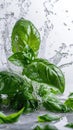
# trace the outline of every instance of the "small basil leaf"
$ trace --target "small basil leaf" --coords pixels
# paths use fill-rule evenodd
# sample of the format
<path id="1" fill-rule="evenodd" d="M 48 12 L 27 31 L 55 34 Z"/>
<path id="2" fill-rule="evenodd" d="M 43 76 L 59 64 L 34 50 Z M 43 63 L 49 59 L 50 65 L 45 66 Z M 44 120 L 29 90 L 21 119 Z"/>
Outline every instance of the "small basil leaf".
<path id="1" fill-rule="evenodd" d="M 0 113 L 0 124 L 7 123 L 12 123 L 16 122 L 21 114 L 23 113 L 24 109 L 23 107 L 21 110 L 15 113 L 11 114 L 7 116 L 2 113 Z"/>
<path id="2" fill-rule="evenodd" d="M 73 128 L 73 123 L 69 123 L 64 126 L 66 127 Z"/>
<path id="3" fill-rule="evenodd" d="M 38 122 L 50 122 L 60 120 L 61 117 L 49 114 L 44 114 L 46 115 L 38 116 Z"/>
<path id="4" fill-rule="evenodd" d="M 68 97 L 73 97 L 73 92 L 71 92 Z"/>
<path id="5" fill-rule="evenodd" d="M 43 97 L 43 106 L 48 110 L 54 112 L 67 112 L 68 110 L 65 104 L 60 101 L 61 100 L 57 98 L 59 97 L 55 97 L 57 96 L 55 95 L 51 93 L 52 94 L 47 95 L 49 96 Z"/>
<path id="6" fill-rule="evenodd" d="M 37 125 L 34 129 L 35 130 L 58 130 L 54 125 L 50 125 L 40 126 Z"/>
<path id="7" fill-rule="evenodd" d="M 37 54 L 40 44 L 40 35 L 38 31 L 34 25 L 28 20 L 26 20 L 22 18 L 18 21 L 17 21 L 13 29 L 12 34 L 12 38 L 11 36 L 12 40 L 12 50 L 14 53 L 19 52 L 25 51 L 28 46 L 32 49 L 35 54 Z"/>
<path id="8" fill-rule="evenodd" d="M 69 98 L 65 101 L 65 105 L 68 107 L 69 111 L 73 111 L 73 93 L 72 93 L 67 97 Z"/>
<path id="9" fill-rule="evenodd" d="M 36 130 L 44 130 L 39 126 L 38 125 L 33 129 Z"/>
<path id="10" fill-rule="evenodd" d="M 32 61 L 32 63 L 28 65 L 28 66 L 24 68 L 23 73 L 23 75 L 25 75 L 32 80 L 36 81 L 40 83 L 45 83 L 51 86 L 52 87 L 54 87 L 60 90 L 61 94 L 62 93 L 64 92 L 65 84 L 65 80 L 64 76 L 62 72 L 58 67 L 53 64 L 49 63 L 47 60 L 41 59 L 34 59 L 36 60 Z"/>
<path id="11" fill-rule="evenodd" d="M 9 60 L 9 61 L 18 66 L 24 66 L 30 63 L 33 58 L 34 60 L 34 54 L 33 56 L 32 52 L 26 52 L 28 53 L 22 52 L 19 52 L 15 53 L 7 59 Z"/>
<path id="12" fill-rule="evenodd" d="M 4 113 L 0 112 L 0 124 L 3 124 L 5 121 L 6 115 Z"/>
<path id="13" fill-rule="evenodd" d="M 54 95 L 61 94 L 59 90 L 57 88 L 51 87 L 46 84 L 40 84 L 39 88 L 38 89 L 38 95 L 41 97 L 47 96 L 51 93 L 56 94 Z"/>

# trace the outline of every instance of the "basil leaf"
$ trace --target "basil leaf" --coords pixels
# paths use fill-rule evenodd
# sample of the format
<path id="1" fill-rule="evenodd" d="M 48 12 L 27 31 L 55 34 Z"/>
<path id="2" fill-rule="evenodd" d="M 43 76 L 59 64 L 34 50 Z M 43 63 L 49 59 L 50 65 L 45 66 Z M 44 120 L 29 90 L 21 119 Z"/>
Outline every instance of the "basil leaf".
<path id="1" fill-rule="evenodd" d="M 69 98 L 65 101 L 65 105 L 68 107 L 69 111 L 73 111 L 73 93 L 72 93 L 67 97 Z"/>
<path id="2" fill-rule="evenodd" d="M 36 55 L 38 52 L 38 51 L 40 44 L 40 35 L 38 31 L 34 25 L 28 20 L 26 20 L 22 18 L 18 21 L 17 21 L 13 29 L 12 34 L 12 38 L 11 36 L 12 40 L 12 50 L 14 53 L 19 52 L 23 52 L 21 51 L 25 52 L 28 47 L 31 49 L 32 49 L 32 50 Z"/>
<path id="3" fill-rule="evenodd" d="M 31 81 L 30 83 L 27 79 L 26 81 L 26 78 L 22 78 L 22 77 L 16 74 L 9 72 L 5 71 L 1 71 L 3 72 L 0 72 L 0 95 L 5 94 L 3 95 L 7 95 L 7 99 L 6 100 L 8 101 L 5 101 L 2 99 L 0 106 L 2 106 L 2 102 L 4 103 L 8 102 L 6 103 L 10 105 L 8 107 L 12 108 L 13 109 L 21 109 L 21 108 L 25 106 L 23 105 L 27 106 L 28 103 L 27 102 L 31 101 L 32 103 L 32 99 L 35 103 L 34 98 L 35 100 L 35 98 L 33 94 L 32 95 L 33 91 L 33 87 L 31 83 Z"/>
<path id="4" fill-rule="evenodd" d="M 58 67 L 53 64 L 49 63 L 47 60 L 41 59 L 36 59 L 30 64 L 26 66 L 28 67 L 25 67 L 23 71 L 23 75 L 25 75 L 32 80 L 42 83 L 45 83 L 51 86 L 52 87 L 54 87 L 60 90 L 61 93 L 65 92 L 64 91 L 65 85 L 65 81 L 64 76 L 62 72 Z"/>
<path id="5" fill-rule="evenodd" d="M 44 130 L 39 126 L 38 125 L 33 129 L 36 130 Z"/>
<path id="6" fill-rule="evenodd" d="M 38 95 L 41 97 L 47 96 L 51 93 L 56 94 L 54 95 L 61 94 L 59 90 L 57 88 L 51 87 L 45 84 L 40 84 L 40 85 L 38 89 Z"/>
<path id="7" fill-rule="evenodd" d="M 68 110 L 65 104 L 60 101 L 61 100 L 57 98 L 59 97 L 55 97 L 57 96 L 55 95 L 51 93 L 52 94 L 47 95 L 49 96 L 43 97 L 43 106 L 48 110 L 54 112 L 67 112 Z"/>
<path id="8" fill-rule="evenodd" d="M 16 53 L 15 53 L 7 59 L 9 60 L 9 61 L 18 66 L 24 66 L 30 63 L 33 58 L 34 60 L 34 55 L 32 53 L 28 52 L 27 53 L 23 52 L 18 52 Z"/>
<path id="9" fill-rule="evenodd" d="M 12 123 L 16 122 L 21 114 L 23 113 L 24 109 L 23 107 L 21 110 L 15 113 L 11 114 L 7 116 L 5 114 L 1 113 L 0 114 L 0 124 L 7 123 Z"/>
<path id="10" fill-rule="evenodd" d="M 26 90 L 26 93 L 28 91 L 32 92 L 33 90 L 33 86 L 32 88 L 31 82 L 29 82 L 26 78 L 22 78 L 22 77 L 12 72 L 2 71 L 0 73 L 0 94 L 9 94 L 10 95 L 15 93 L 16 91 L 16 93 L 20 91 L 22 92 Z"/>
<path id="11" fill-rule="evenodd" d="M 60 120 L 61 117 L 59 116 L 57 116 L 49 114 L 44 114 L 46 115 L 38 116 L 38 122 L 48 122 Z"/>
<path id="12" fill-rule="evenodd" d="M 66 127 L 73 128 L 73 123 L 69 123 L 64 126 Z"/>
<path id="13" fill-rule="evenodd" d="M 59 130 L 53 125 L 48 125 L 42 126 L 42 127 L 37 125 L 34 129 L 35 130 Z"/>

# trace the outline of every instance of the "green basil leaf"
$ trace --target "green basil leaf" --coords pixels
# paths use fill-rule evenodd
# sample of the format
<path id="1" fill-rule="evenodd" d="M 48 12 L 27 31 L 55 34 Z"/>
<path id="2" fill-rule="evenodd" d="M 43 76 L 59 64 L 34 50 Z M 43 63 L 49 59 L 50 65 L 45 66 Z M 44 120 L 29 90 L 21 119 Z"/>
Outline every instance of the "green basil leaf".
<path id="1" fill-rule="evenodd" d="M 31 82 L 29 82 L 26 78 L 22 78 L 22 77 L 12 72 L 3 71 L 1 72 L 0 73 L 0 94 L 9 94 L 10 95 L 15 93 L 16 91 L 16 93 L 20 91 L 21 92 L 26 91 L 24 90 L 28 90 L 25 92 L 29 91 L 32 92 L 33 90 L 33 86 L 32 88 Z"/>
<path id="2" fill-rule="evenodd" d="M 20 109 L 26 105 L 27 107 L 27 102 L 31 101 L 29 100 L 34 100 L 34 97 L 32 93 L 33 93 L 33 87 L 31 83 L 31 81 L 30 83 L 27 79 L 26 81 L 26 78 L 22 78 L 22 77 L 14 73 L 9 72 L 5 71 L 1 71 L 3 72 L 0 72 L 0 95 L 5 94 L 3 95 L 7 95 L 7 98 L 5 102 L 2 98 L 2 100 L 0 105 L 1 107 L 3 102 L 4 103 L 6 104 L 6 101 L 8 105 L 9 104 L 8 108 L 9 107 L 13 109 Z"/>
<path id="3" fill-rule="evenodd" d="M 23 107 L 21 110 L 15 113 L 8 115 L 7 116 L 2 113 L 0 113 L 0 124 L 7 123 L 12 123 L 16 122 L 21 114 L 23 113 L 24 109 Z"/>
<path id="4" fill-rule="evenodd" d="M 33 129 L 36 130 L 44 130 L 39 126 L 38 125 Z"/>
<path id="5" fill-rule="evenodd" d="M 41 97 L 47 96 L 51 93 L 56 94 L 54 95 L 61 94 L 59 90 L 57 88 L 51 87 L 46 84 L 40 84 L 39 88 L 38 89 L 38 95 Z"/>
<path id="6" fill-rule="evenodd" d="M 44 114 L 46 115 L 38 116 L 38 122 L 50 122 L 60 120 L 61 117 L 59 116 L 57 116 L 49 114 Z"/>
<path id="7" fill-rule="evenodd" d="M 40 126 L 37 125 L 34 129 L 35 130 L 58 130 L 54 125 L 50 125 Z"/>
<path id="8" fill-rule="evenodd" d="M 15 53 L 7 59 L 9 60 L 9 61 L 18 66 L 24 66 L 30 63 L 33 58 L 34 60 L 34 54 L 33 56 L 32 52 L 26 52 L 28 53 L 22 52 L 19 52 Z"/>
<path id="9" fill-rule="evenodd" d="M 66 127 L 73 128 L 73 123 L 69 123 L 64 126 Z"/>
<path id="10" fill-rule="evenodd" d="M 73 93 L 72 93 L 67 97 L 69 98 L 65 101 L 65 105 L 68 107 L 69 111 L 73 111 Z"/>
<path id="11" fill-rule="evenodd" d="M 63 93 L 65 88 L 65 80 L 64 76 L 62 72 L 58 67 L 53 64 L 49 63 L 47 60 L 41 59 L 36 59 L 34 60 L 33 60 L 31 64 L 27 65 L 27 67 L 25 67 L 23 71 L 23 75 L 25 75 L 32 80 L 42 83 L 45 83 L 51 86 L 52 87 L 54 87 L 60 90 L 61 93 Z"/>
<path id="12" fill-rule="evenodd" d="M 40 43 L 40 35 L 38 31 L 34 25 L 28 20 L 26 20 L 22 18 L 18 21 L 17 21 L 13 29 L 12 34 L 12 38 L 11 36 L 12 40 L 12 50 L 14 53 L 19 52 L 26 51 L 26 50 L 29 46 L 30 50 L 31 48 L 32 50 L 36 55 L 39 49 Z"/>
<path id="13" fill-rule="evenodd" d="M 59 98 L 55 95 L 51 93 L 52 94 L 47 95 L 49 96 L 43 97 L 43 106 L 48 110 L 54 112 L 67 112 L 68 110 L 65 104 L 60 101 L 60 99 L 57 99 Z"/>

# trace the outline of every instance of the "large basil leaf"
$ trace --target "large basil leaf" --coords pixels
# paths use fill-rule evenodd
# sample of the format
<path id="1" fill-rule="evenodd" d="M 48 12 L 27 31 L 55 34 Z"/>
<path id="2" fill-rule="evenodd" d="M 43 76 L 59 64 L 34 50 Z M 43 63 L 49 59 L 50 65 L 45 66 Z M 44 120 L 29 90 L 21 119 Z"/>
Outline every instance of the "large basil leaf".
<path id="1" fill-rule="evenodd" d="M 40 42 L 40 35 L 38 31 L 34 25 L 28 20 L 26 20 L 22 18 L 18 21 L 17 21 L 13 29 L 12 34 L 12 38 L 11 36 L 12 40 L 12 50 L 14 53 L 18 52 L 22 51 L 21 52 L 26 50 L 28 47 L 32 49 L 35 54 L 37 54 L 39 48 Z"/>
<path id="2" fill-rule="evenodd" d="M 33 86 L 30 84 L 32 83 L 27 80 L 25 79 L 27 78 L 23 78 L 16 74 L 9 72 L 5 71 L 1 71 L 3 72 L 0 72 L 0 95 L 4 94 L 7 95 L 6 101 L 3 100 L 3 98 L 1 102 L 6 104 L 6 102 L 8 102 L 7 104 L 9 104 L 9 107 L 15 109 L 20 109 L 25 106 L 27 107 L 28 101 L 30 105 L 30 102 L 33 102 L 31 101 L 35 102 L 35 99 L 32 93 L 33 91 Z M 1 104 L 0 104 L 1 107 L 3 105 Z"/>
<path id="3" fill-rule="evenodd" d="M 26 91 L 27 92 L 31 91 L 30 92 L 34 91 L 33 90 L 33 86 L 32 88 L 31 82 L 29 82 L 26 78 L 22 78 L 22 77 L 14 73 L 9 72 L 5 71 L 1 71 L 3 72 L 0 72 L 0 94 L 6 94 L 10 95 L 15 93 L 16 91 L 16 93 L 20 91 L 22 92 Z"/>
<path id="4" fill-rule="evenodd" d="M 38 122 L 50 122 L 60 120 L 61 117 L 59 116 L 57 116 L 49 114 L 44 114 L 46 115 L 38 116 Z"/>
<path id="5" fill-rule="evenodd" d="M 62 72 L 58 67 L 53 64 L 49 63 L 47 60 L 43 59 L 37 59 L 33 60 L 31 64 L 30 64 L 26 67 L 25 67 L 23 71 L 23 75 L 25 75 L 32 80 L 42 83 L 45 83 L 51 86 L 51 87 L 55 87 L 60 90 L 61 93 L 65 92 L 64 91 L 65 85 L 65 81 L 64 76 Z"/>
<path id="6" fill-rule="evenodd" d="M 8 123 L 12 123 L 16 122 L 21 114 L 23 113 L 24 109 L 23 107 L 21 110 L 17 112 L 6 116 L 6 115 L 0 112 L 0 124 Z"/>

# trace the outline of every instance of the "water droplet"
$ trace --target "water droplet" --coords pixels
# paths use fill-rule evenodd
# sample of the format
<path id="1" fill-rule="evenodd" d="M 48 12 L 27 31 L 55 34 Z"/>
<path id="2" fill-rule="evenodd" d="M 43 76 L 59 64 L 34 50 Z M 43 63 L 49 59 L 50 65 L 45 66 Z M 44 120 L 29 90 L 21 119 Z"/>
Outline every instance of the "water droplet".
<path id="1" fill-rule="evenodd" d="M 67 25 L 64 21 L 63 25 L 64 23 L 64 26 L 68 26 Z"/>
<path id="2" fill-rule="evenodd" d="M 66 13 L 68 13 L 68 10 L 65 10 Z"/>
<path id="3" fill-rule="evenodd" d="M 69 31 L 72 29 L 68 28 L 68 32 Z"/>

